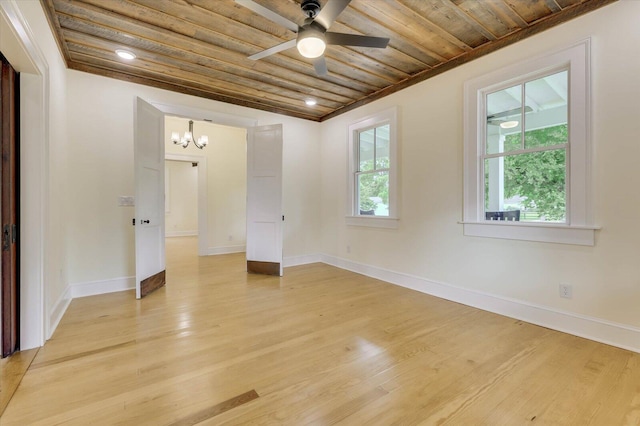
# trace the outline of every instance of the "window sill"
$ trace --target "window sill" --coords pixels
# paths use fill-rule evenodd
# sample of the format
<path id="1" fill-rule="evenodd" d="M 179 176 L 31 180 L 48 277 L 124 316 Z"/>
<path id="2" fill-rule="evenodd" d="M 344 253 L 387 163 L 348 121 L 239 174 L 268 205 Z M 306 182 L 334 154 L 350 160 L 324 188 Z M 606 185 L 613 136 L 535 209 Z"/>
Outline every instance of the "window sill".
<path id="1" fill-rule="evenodd" d="M 493 238 L 519 240 L 590 246 L 595 246 L 595 231 L 601 228 L 596 227 L 578 226 L 573 226 L 550 224 L 526 223 L 519 223 L 509 222 L 499 223 L 493 222 L 460 222 L 464 227 L 464 235 L 469 236 Z"/>
<path id="2" fill-rule="evenodd" d="M 349 226 L 357 226 L 370 227 L 392 229 L 397 229 L 399 224 L 399 218 L 391 217 L 363 216 L 346 216 L 346 224 Z"/>

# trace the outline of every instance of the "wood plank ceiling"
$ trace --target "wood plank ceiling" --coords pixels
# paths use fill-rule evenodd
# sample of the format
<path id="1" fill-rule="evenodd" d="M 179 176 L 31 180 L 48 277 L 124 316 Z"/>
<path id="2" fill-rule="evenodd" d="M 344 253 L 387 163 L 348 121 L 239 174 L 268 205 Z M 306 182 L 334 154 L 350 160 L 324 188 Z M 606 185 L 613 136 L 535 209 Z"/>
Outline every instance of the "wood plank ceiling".
<path id="1" fill-rule="evenodd" d="M 293 32 L 270 21 L 231 0 L 41 0 L 63 55 L 69 68 L 193 95 L 316 121 L 322 121 L 407 87 L 474 59 L 618 0 L 353 0 L 331 27 L 331 31 L 391 38 L 387 49 L 329 46 L 325 53 L 329 74 L 318 77 L 311 61 L 302 57 L 295 48 L 255 61 L 246 57 L 296 37 Z M 300 0 L 254 0 L 300 26 L 305 18 L 300 8 Z M 122 60 L 114 53 L 116 49 L 129 49 L 138 57 L 131 61 Z M 305 105 L 307 99 L 318 100 L 315 106 Z"/>

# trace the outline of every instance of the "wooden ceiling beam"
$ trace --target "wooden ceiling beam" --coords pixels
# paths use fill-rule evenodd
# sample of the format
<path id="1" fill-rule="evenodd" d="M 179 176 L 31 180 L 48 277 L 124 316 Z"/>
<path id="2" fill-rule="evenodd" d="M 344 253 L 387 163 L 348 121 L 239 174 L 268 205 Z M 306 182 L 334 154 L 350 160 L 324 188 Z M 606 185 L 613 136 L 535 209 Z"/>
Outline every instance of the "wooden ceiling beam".
<path id="1" fill-rule="evenodd" d="M 249 60 L 242 52 L 230 50 L 183 35 L 171 32 L 163 28 L 118 15 L 112 12 L 87 4 L 72 3 L 59 0 L 53 0 L 58 13 L 58 19 L 66 15 L 71 19 L 66 21 L 68 25 L 72 25 L 73 19 L 87 23 L 84 32 L 91 33 L 91 26 L 106 28 L 119 33 L 121 38 L 128 38 L 129 42 L 133 44 L 145 40 L 149 40 L 175 47 L 186 46 L 194 52 L 207 52 L 208 56 L 222 60 L 236 66 L 249 69 L 262 67 L 261 63 Z M 367 93 L 390 84 L 385 80 L 380 80 L 377 86 L 364 86 L 350 78 L 333 75 L 329 78 L 319 81 L 312 77 L 304 84 L 313 85 L 322 82 L 336 85 L 335 90 L 326 90 L 338 93 L 344 91 L 357 90 L 363 93 Z M 289 76 L 292 80 L 300 76 L 295 73 L 311 77 L 315 72 L 311 64 L 298 60 L 282 60 L 283 55 L 279 55 L 278 62 L 283 63 L 282 74 Z M 273 67 L 265 67 L 273 71 Z"/>
<path id="2" fill-rule="evenodd" d="M 303 103 L 299 108 L 291 108 L 287 105 L 273 102 L 259 93 L 254 96 L 239 96 L 238 92 L 227 90 L 223 87 L 212 90 L 211 84 L 197 81 L 189 81 L 181 79 L 152 67 L 147 69 L 136 67 L 109 60 L 99 61 L 95 57 L 83 56 L 72 52 L 73 61 L 71 69 L 84 71 L 90 69 L 96 71 L 100 70 L 100 75 L 127 81 L 133 81 L 139 84 L 165 89 L 169 86 L 175 91 L 216 100 L 227 103 L 263 110 L 315 121 L 318 121 L 324 115 L 311 108 L 305 108 Z M 120 79 L 120 73 L 124 77 Z"/>
<path id="3" fill-rule="evenodd" d="M 271 88 L 261 85 L 257 85 L 250 79 L 240 78 L 233 74 L 212 69 L 207 75 L 202 72 L 202 66 L 196 65 L 186 66 L 175 61 L 166 61 L 158 62 L 156 56 L 142 53 L 138 58 L 135 67 L 149 72 L 158 71 L 177 80 L 182 79 L 186 82 L 195 82 L 202 85 L 207 85 L 214 91 L 236 93 L 246 98 L 258 96 L 275 104 L 297 105 L 304 106 L 304 100 L 312 95 L 298 92 L 279 90 L 275 87 Z M 117 62 L 112 52 L 70 42 L 69 47 L 72 60 L 92 65 L 101 64 L 106 61 L 110 63 Z M 322 98 L 314 96 L 318 101 L 318 110 L 329 112 L 339 106 L 339 103 Z M 131 67 L 134 67 L 128 64 L 122 64 Z"/>
<path id="4" fill-rule="evenodd" d="M 439 3 L 443 9 L 444 8 L 451 13 L 456 17 L 462 20 L 468 26 L 480 34 L 488 40 L 491 41 L 497 40 L 498 36 L 494 34 L 488 29 L 478 22 L 466 12 L 462 9 L 453 5 L 449 0 L 439 0 Z"/>
<path id="5" fill-rule="evenodd" d="M 545 19 L 520 31 L 510 34 L 492 43 L 484 45 L 449 61 L 441 66 L 424 72 L 391 87 L 386 88 L 322 117 L 321 121 L 327 120 L 364 105 L 392 94 L 440 74 L 463 64 L 512 44 L 582 15 L 612 3 L 619 0 L 590 0 L 564 9 L 560 12 L 550 15 Z"/>
<path id="6" fill-rule="evenodd" d="M 325 105 L 335 108 L 342 103 L 352 101 L 357 98 L 333 94 L 314 88 L 308 88 L 300 91 L 301 86 L 292 83 L 283 78 L 269 74 L 258 76 L 256 72 L 248 72 L 240 71 L 236 68 L 220 65 L 213 58 L 199 56 L 189 51 L 176 49 L 165 52 L 151 42 L 137 50 L 138 57 L 142 60 L 151 61 L 191 70 L 204 75 L 220 72 L 233 76 L 233 82 L 239 78 L 254 83 L 259 76 L 259 83 L 254 85 L 259 88 L 264 84 L 269 84 L 270 88 L 266 86 L 260 88 L 275 93 L 283 93 L 297 94 L 298 99 L 312 96 L 316 98 Z M 108 38 L 102 38 L 69 29 L 63 30 L 68 45 L 83 46 L 110 52 L 111 56 L 119 45 Z"/>

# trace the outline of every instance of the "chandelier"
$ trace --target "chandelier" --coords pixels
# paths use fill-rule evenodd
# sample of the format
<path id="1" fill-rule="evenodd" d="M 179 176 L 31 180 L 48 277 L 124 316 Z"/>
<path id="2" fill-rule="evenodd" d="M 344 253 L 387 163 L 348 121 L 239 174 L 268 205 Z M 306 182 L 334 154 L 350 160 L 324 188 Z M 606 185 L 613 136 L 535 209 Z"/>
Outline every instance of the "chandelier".
<path id="1" fill-rule="evenodd" d="M 172 132 L 171 139 L 174 144 L 180 145 L 185 149 L 191 141 L 197 148 L 202 149 L 208 144 L 208 135 L 202 135 L 196 139 L 193 132 L 193 122 L 191 119 L 189 122 L 189 129 L 184 134 L 182 138 L 180 138 L 179 132 Z"/>

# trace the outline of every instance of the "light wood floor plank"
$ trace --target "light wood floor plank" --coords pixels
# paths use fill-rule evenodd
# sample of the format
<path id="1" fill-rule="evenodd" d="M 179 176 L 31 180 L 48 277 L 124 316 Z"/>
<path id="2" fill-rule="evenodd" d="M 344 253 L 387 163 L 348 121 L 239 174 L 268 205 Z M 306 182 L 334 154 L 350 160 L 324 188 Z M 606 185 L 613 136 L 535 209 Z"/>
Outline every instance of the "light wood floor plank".
<path id="1" fill-rule="evenodd" d="M 244 254 L 198 257 L 195 238 L 167 239 L 167 286 L 138 302 L 130 291 L 73 300 L 52 339 L 38 351 L 1 419 L 1 425 L 237 425 L 241 424 L 330 425 L 412 425 L 416 424 L 487 425 L 545 424 L 552 425 L 616 425 L 640 423 L 640 355 L 436 298 L 322 264 L 286 268 L 284 278 L 246 274 Z"/>
<path id="2" fill-rule="evenodd" d="M 13 396 L 16 390 L 38 351 L 38 349 L 32 349 L 16 353 L 12 356 L 0 360 L 0 419 L 6 407 Z"/>

